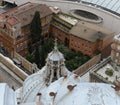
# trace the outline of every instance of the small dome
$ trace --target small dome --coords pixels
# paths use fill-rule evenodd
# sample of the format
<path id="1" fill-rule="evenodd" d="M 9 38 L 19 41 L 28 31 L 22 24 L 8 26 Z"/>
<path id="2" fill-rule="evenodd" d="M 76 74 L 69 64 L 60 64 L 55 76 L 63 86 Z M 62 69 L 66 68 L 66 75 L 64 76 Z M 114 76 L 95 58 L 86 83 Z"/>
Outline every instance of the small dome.
<path id="1" fill-rule="evenodd" d="M 56 61 L 62 61 L 60 60 L 64 59 L 64 57 L 62 53 L 60 52 L 59 51 L 57 48 L 53 48 L 55 49 L 50 53 L 49 52 L 48 58 L 49 60 Z"/>
<path id="2" fill-rule="evenodd" d="M 62 53 L 58 50 L 57 45 L 57 39 L 55 39 L 55 45 L 53 51 L 48 54 L 48 59 L 47 57 L 48 61 L 54 61 L 52 62 L 56 61 L 54 62 L 64 61 L 64 57 Z"/>

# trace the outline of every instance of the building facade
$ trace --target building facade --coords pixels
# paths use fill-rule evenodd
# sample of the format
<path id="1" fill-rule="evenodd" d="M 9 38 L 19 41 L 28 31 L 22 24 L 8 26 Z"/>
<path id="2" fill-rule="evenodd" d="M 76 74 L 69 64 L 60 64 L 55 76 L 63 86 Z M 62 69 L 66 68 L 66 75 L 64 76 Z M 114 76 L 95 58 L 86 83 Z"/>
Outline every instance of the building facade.
<path id="1" fill-rule="evenodd" d="M 25 4 L 9 10 L 5 12 L 0 15 L 1 23 L 1 29 L 0 27 L 1 37 L 0 35 L 1 46 L 4 47 L 10 56 L 11 57 L 15 56 L 14 55 L 14 51 L 15 51 L 21 55 L 23 56 L 28 53 L 28 45 L 31 40 L 30 35 L 30 24 L 34 16 L 35 11 L 39 11 L 40 12 L 42 27 L 42 34 L 43 38 L 48 38 L 50 34 L 54 35 L 56 37 L 64 43 L 69 46 L 69 48 L 76 51 L 76 52 L 80 51 L 81 52 L 85 55 L 92 57 L 97 54 L 100 53 L 101 53 L 102 58 L 103 58 L 107 57 L 110 53 L 111 50 L 110 45 L 112 41 L 113 36 L 113 32 L 109 30 L 103 28 L 95 24 L 90 23 L 81 21 L 78 19 L 74 17 L 67 14 L 61 13 L 60 11 L 53 15 L 53 10 L 51 9 L 47 6 L 43 4 L 40 4 L 32 3 L 29 2 Z"/>
<path id="2" fill-rule="evenodd" d="M 63 13 L 58 13 L 60 14 L 55 14 L 53 17 L 53 19 L 51 25 L 51 31 L 52 35 L 53 35 L 63 42 L 64 43 L 66 43 L 67 40 L 69 44 L 69 33 L 70 29 L 76 24 L 71 24 L 73 23 L 69 21 L 70 18 L 72 22 L 73 21 L 76 19 L 68 15 Z"/>
<path id="3" fill-rule="evenodd" d="M 64 43 L 68 45 L 70 49 L 71 49 L 77 52 L 79 51 L 86 55 L 90 56 L 91 58 L 99 53 L 101 53 L 101 58 L 104 58 L 110 55 L 111 49 L 111 47 L 110 47 L 113 40 L 113 35 L 115 34 L 111 31 L 100 26 L 97 25 L 99 24 L 94 24 L 83 21 L 80 20 L 76 18 L 66 14 L 60 13 L 54 16 L 53 17 L 53 18 L 51 26 L 51 33 Z"/>
<path id="4" fill-rule="evenodd" d="M 31 40 L 30 35 L 30 24 L 33 18 L 36 11 L 39 11 L 41 20 L 42 28 L 42 36 L 44 37 L 48 37 L 49 35 L 50 22 L 52 18 L 52 12 L 49 8 L 49 7 L 44 4 L 31 3 L 29 2 L 15 8 L 9 10 L 1 14 L 0 17 L 1 22 L 0 25 L 1 25 L 0 32 L 0 41 L 2 46 L 4 46 L 10 57 L 13 57 L 14 55 L 14 50 L 23 56 L 28 53 L 28 45 Z"/>
<path id="5" fill-rule="evenodd" d="M 111 46 L 112 49 L 111 54 L 111 58 L 113 62 L 114 62 L 118 65 L 120 65 L 120 35 L 116 35 L 114 38 L 114 42 Z"/>
<path id="6" fill-rule="evenodd" d="M 105 52 L 106 48 L 112 43 L 113 37 L 113 32 L 112 32 L 109 30 L 103 28 L 97 25 L 91 23 L 80 21 L 78 24 L 73 27 L 70 31 L 70 37 L 69 48 L 75 50 L 75 51 L 79 51 L 83 53 L 84 55 L 88 55 L 88 56 L 92 57 L 98 54 L 99 53 L 101 53 L 103 58 L 109 56 L 107 55 L 111 55 L 110 54 L 111 49 L 107 49 L 107 52 L 109 52 L 109 54 Z"/>

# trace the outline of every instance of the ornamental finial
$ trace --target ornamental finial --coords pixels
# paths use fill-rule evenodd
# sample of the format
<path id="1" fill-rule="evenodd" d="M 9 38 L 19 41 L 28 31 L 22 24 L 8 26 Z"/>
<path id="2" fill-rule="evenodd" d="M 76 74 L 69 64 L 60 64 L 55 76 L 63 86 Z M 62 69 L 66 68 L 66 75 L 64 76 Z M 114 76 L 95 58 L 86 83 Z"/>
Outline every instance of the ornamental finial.
<path id="1" fill-rule="evenodd" d="M 57 38 L 55 38 L 54 49 L 57 49 Z"/>

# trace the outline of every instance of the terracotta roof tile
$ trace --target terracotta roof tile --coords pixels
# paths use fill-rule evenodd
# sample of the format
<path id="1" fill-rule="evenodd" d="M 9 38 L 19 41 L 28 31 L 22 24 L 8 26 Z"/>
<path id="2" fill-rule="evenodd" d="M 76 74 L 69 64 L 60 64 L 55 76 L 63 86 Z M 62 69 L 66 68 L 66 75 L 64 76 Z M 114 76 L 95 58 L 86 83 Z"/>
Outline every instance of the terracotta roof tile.
<path id="1" fill-rule="evenodd" d="M 40 13 L 41 18 L 46 16 L 50 14 L 52 14 L 52 12 L 48 6 L 44 4 L 31 3 L 29 2 L 27 3 L 22 5 L 9 10 L 3 13 L 4 17 L 15 16 L 16 17 L 21 21 L 21 25 L 24 26 L 30 23 L 33 18 L 34 15 L 36 11 L 39 11 Z"/>
<path id="2" fill-rule="evenodd" d="M 14 25 L 18 23 L 19 22 L 17 18 L 13 17 L 9 17 L 7 20 L 7 23 L 10 25 Z"/>

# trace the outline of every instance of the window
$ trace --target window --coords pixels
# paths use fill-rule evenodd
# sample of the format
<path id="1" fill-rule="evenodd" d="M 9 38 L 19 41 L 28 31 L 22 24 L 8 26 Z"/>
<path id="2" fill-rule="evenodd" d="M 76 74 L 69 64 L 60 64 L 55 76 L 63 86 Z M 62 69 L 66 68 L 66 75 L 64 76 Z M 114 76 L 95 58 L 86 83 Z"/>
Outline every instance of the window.
<path id="1" fill-rule="evenodd" d="M 116 57 L 120 56 L 119 55 L 119 53 L 116 53 Z"/>
<path id="2" fill-rule="evenodd" d="M 118 59 L 115 59 L 116 64 L 118 61 Z"/>
<path id="3" fill-rule="evenodd" d="M 120 46 L 118 46 L 117 49 L 120 50 Z"/>

